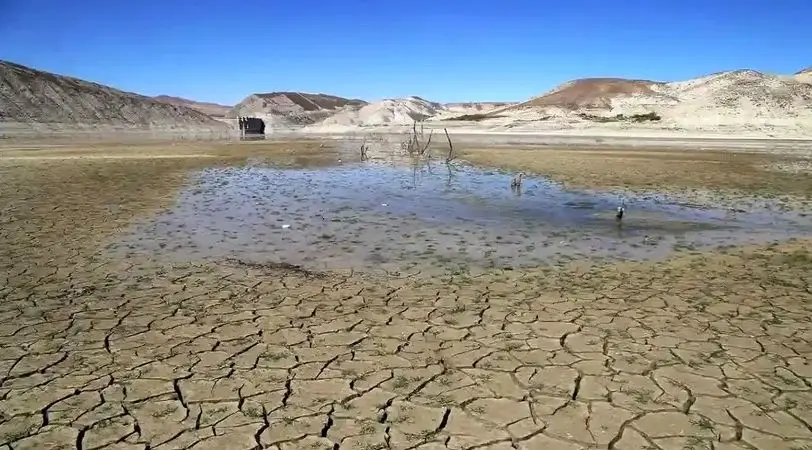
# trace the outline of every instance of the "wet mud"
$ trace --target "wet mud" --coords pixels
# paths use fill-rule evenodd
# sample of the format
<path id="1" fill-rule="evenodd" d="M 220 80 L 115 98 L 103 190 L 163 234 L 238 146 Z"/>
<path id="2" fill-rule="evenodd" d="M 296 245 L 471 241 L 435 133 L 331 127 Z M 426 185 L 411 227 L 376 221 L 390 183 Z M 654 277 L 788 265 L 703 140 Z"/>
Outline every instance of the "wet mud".
<path id="1" fill-rule="evenodd" d="M 237 259 L 250 263 L 287 263 L 315 270 L 341 269 L 401 271 L 416 268 L 439 272 L 469 268 L 513 268 L 565 263 L 577 259 L 639 260 L 660 259 L 680 250 L 702 251 L 738 245 L 769 242 L 806 235 L 812 230 L 812 221 L 797 212 L 761 208 L 739 209 L 702 207 L 664 196 L 620 195 L 569 189 L 540 177 L 525 177 L 519 190 L 509 187 L 514 173 L 479 168 L 464 164 L 406 165 L 398 163 L 348 163 L 316 168 L 288 168 L 256 161 L 248 167 L 209 168 L 194 174 L 172 208 L 135 226 L 108 246 L 110 251 L 130 257 L 147 254 L 178 261 Z M 616 219 L 617 207 L 625 206 L 623 220 Z"/>

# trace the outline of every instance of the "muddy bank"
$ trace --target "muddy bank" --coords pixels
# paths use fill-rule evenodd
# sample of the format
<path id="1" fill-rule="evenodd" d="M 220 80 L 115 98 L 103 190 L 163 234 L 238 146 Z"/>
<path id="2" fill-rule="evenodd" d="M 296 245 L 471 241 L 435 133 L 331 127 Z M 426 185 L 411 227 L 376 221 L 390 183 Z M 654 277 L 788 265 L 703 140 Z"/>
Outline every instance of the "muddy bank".
<path id="1" fill-rule="evenodd" d="M 622 193 L 632 193 L 669 196 L 673 201 L 691 202 L 708 206 L 723 206 L 735 209 L 767 208 L 812 211 L 812 173 L 809 158 L 802 155 L 783 155 L 760 153 L 738 153 L 717 150 L 711 151 L 599 148 L 583 149 L 515 148 L 467 148 L 461 153 L 460 158 L 479 165 L 533 173 L 547 177 L 574 188 L 592 189 Z"/>
<path id="2" fill-rule="evenodd" d="M 344 163 L 323 168 L 289 169 L 257 163 L 245 168 L 206 169 L 195 175 L 171 209 L 152 220 L 143 221 L 108 246 L 114 254 L 129 256 L 149 254 L 180 261 L 235 258 L 254 263 L 268 262 L 293 264 L 316 270 L 344 269 L 402 271 L 406 270 L 443 271 L 476 268 L 513 268 L 563 264 L 573 260 L 643 260 L 664 258 L 676 250 L 706 250 L 743 244 L 763 243 L 812 233 L 812 225 L 805 217 L 793 212 L 778 213 L 767 209 L 735 210 L 701 207 L 650 195 L 618 195 L 571 189 L 541 177 L 525 177 L 520 192 L 509 189 L 512 173 L 477 168 L 466 164 L 416 166 L 376 163 Z M 622 222 L 614 214 L 621 203 L 626 210 Z"/>

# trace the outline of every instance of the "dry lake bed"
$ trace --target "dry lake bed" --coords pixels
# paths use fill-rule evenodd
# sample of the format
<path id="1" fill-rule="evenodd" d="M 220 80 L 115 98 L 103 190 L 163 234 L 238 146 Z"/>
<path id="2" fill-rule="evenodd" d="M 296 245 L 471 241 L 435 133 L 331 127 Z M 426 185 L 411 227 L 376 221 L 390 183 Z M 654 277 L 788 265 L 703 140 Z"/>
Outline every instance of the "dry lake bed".
<path id="1" fill-rule="evenodd" d="M 656 149 L 461 148 L 453 163 L 402 160 L 380 153 L 362 163 L 349 145 L 307 141 L 291 142 L 137 144 L 0 148 L 0 449 L 78 448 L 193 449 L 796 449 L 812 449 L 812 220 L 809 209 L 812 185 L 808 159 L 784 154 Z M 517 169 L 526 172 L 520 193 L 509 188 Z M 622 202 L 627 207 L 622 223 L 615 221 L 615 209 Z"/>

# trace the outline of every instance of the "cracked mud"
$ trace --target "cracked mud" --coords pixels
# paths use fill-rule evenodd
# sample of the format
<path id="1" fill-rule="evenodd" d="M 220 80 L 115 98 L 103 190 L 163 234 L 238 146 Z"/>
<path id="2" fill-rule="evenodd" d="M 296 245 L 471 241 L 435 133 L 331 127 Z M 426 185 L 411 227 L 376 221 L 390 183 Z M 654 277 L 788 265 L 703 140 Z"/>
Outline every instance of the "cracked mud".
<path id="1" fill-rule="evenodd" d="M 479 274 L 378 276 L 347 272 L 313 273 L 289 267 L 224 261 L 164 262 L 145 257 L 113 258 L 99 244 L 122 228 L 133 217 L 165 206 L 180 181 L 148 162 L 84 162 L 64 166 L 44 162 L 5 163 L 0 168 L 9 188 L 2 193 L 2 249 L 0 295 L 0 449 L 244 449 L 803 449 L 812 448 L 812 338 L 812 255 L 808 239 L 717 254 L 679 256 L 666 262 L 516 270 L 488 270 Z M 167 165 L 185 173 L 190 162 L 166 161 Z M 158 205 L 145 198 L 166 191 Z M 127 183 L 130 178 L 141 180 L 136 191 Z"/>

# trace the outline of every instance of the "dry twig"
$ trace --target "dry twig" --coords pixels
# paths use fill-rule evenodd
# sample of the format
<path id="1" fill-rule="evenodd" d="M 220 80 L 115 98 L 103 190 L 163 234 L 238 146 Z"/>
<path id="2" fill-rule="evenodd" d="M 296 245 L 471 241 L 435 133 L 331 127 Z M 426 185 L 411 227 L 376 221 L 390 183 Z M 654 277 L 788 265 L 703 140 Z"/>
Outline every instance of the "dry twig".
<path id="1" fill-rule="evenodd" d="M 411 156 L 421 156 L 425 155 L 429 146 L 430 146 L 433 133 L 433 130 L 430 130 L 430 133 L 427 139 L 423 139 L 425 135 L 424 131 L 424 127 L 422 123 L 420 129 L 417 128 L 417 121 L 414 120 L 411 134 L 407 140 L 401 143 L 401 148 Z"/>
<path id="2" fill-rule="evenodd" d="M 368 159 L 368 157 L 367 153 L 368 147 L 366 143 L 366 137 L 365 137 L 360 148 L 360 151 L 361 161 L 364 161 Z"/>
<path id="3" fill-rule="evenodd" d="M 449 150 L 446 159 L 446 163 L 448 163 L 452 161 L 455 157 L 453 153 L 453 145 L 448 132 L 446 128 L 444 128 L 444 130 L 449 146 Z"/>

